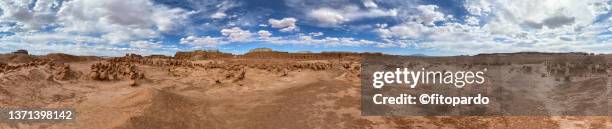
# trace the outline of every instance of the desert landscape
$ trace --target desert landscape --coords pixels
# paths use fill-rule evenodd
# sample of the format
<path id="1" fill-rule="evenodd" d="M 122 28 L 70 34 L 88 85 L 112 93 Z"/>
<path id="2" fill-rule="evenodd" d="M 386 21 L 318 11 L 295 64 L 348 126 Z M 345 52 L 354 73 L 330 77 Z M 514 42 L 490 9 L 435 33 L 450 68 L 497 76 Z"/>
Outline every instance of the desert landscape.
<path id="1" fill-rule="evenodd" d="M 130 54 L 120 57 L 75 56 L 66 54 L 30 55 L 25 50 L 0 55 L 0 106 L 7 108 L 76 108 L 76 118 L 75 122 L 53 123 L 0 123 L 0 128 L 6 129 L 19 128 L 38 128 L 61 129 L 69 128 L 130 129 L 171 129 L 178 128 L 191 129 L 214 128 L 489 128 L 494 129 L 535 128 L 590 128 L 597 129 L 612 128 L 612 119 L 609 115 L 597 116 L 362 116 L 360 108 L 360 76 L 362 59 L 367 56 L 385 56 L 380 53 L 353 53 L 347 52 L 297 53 L 279 52 L 260 47 L 241 56 L 218 51 L 202 50 L 187 52 L 178 52 L 173 56 L 155 55 L 145 56 Z M 418 56 L 411 57 L 418 66 L 488 67 L 511 77 L 501 81 L 523 82 L 515 85 L 528 85 L 539 86 L 550 85 L 571 86 L 575 85 L 586 86 L 593 85 L 605 87 L 601 89 L 568 88 L 554 93 L 579 96 L 586 91 L 595 91 L 608 96 L 607 103 L 612 100 L 609 96 L 612 84 L 612 55 L 598 55 L 583 53 L 524 53 L 482 54 L 471 56 L 434 57 Z M 585 98 L 583 101 L 587 104 L 596 100 L 606 102 L 606 97 L 594 99 Z M 532 84 L 534 79 L 547 80 L 547 84 Z"/>

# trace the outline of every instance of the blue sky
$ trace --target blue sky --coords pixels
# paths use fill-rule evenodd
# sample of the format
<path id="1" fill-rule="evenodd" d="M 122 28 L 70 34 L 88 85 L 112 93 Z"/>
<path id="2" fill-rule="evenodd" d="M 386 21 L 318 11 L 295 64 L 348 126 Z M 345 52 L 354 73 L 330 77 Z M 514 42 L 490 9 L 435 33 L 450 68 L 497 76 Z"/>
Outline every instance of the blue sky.
<path id="1" fill-rule="evenodd" d="M 0 52 L 10 52 L 19 49 L 27 49 L 35 54 L 42 54 L 59 52 L 80 55 L 100 55 L 115 56 L 127 53 L 172 55 L 177 51 L 186 51 L 202 49 L 218 49 L 225 52 L 240 54 L 254 48 L 267 47 L 282 51 L 310 51 L 314 52 L 329 51 L 378 52 L 405 55 L 415 54 L 438 55 L 471 55 L 481 53 L 534 51 L 549 52 L 579 52 L 612 53 L 612 0 L 542 0 L 538 1 L 526 0 L 329 0 L 325 1 L 301 0 L 225 0 L 77 0 L 0 0 Z"/>

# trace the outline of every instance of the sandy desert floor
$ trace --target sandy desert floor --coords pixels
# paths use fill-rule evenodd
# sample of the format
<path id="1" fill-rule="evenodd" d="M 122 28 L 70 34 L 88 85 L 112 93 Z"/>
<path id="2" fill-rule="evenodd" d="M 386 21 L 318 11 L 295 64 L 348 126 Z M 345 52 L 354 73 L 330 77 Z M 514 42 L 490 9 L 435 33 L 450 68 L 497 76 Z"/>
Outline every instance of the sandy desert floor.
<path id="1" fill-rule="evenodd" d="M 352 60 L 303 60 L 257 59 L 184 60 L 164 59 L 134 59 L 127 56 L 119 59 L 101 59 L 103 58 L 50 60 L 36 59 L 25 62 L 10 62 L 4 63 L 0 72 L 0 107 L 41 107 L 48 108 L 69 107 L 77 109 L 76 122 L 60 123 L 0 123 L 0 128 L 46 128 L 55 129 L 76 128 L 83 129 L 88 128 L 149 129 L 160 128 L 169 129 L 180 128 L 191 129 L 214 128 L 496 128 L 612 128 L 612 117 L 606 116 L 423 116 L 414 117 L 361 116 L 360 105 L 360 95 L 359 62 Z M 602 80 L 609 86 L 610 80 Z"/>

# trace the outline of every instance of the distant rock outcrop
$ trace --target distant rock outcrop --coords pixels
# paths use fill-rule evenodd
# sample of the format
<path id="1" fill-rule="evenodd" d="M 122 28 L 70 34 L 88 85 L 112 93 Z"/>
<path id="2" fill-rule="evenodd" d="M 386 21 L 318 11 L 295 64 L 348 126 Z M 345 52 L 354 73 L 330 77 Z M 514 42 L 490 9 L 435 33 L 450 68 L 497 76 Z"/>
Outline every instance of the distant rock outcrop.
<path id="1" fill-rule="evenodd" d="M 251 58 L 265 58 L 286 59 L 337 59 L 350 58 L 352 57 L 357 58 L 370 55 L 384 55 L 381 53 L 366 53 L 344 52 L 328 52 L 314 53 L 306 52 L 292 53 L 286 52 L 274 51 L 268 48 L 257 48 L 243 55 L 242 55 L 238 57 Z"/>
<path id="2" fill-rule="evenodd" d="M 51 53 L 43 56 L 39 56 L 39 58 L 48 59 L 59 62 L 75 62 L 90 61 L 101 60 L 101 58 L 93 56 L 78 56 L 61 53 Z"/>
<path id="3" fill-rule="evenodd" d="M 233 55 L 229 53 L 224 53 L 217 50 L 195 50 L 197 51 L 187 52 L 176 52 L 175 57 L 177 59 L 205 59 L 222 58 L 228 58 L 233 57 Z"/>
<path id="4" fill-rule="evenodd" d="M 256 52 L 272 52 L 274 51 L 270 48 L 256 48 L 251 50 L 250 49 L 249 53 Z"/>
<path id="5" fill-rule="evenodd" d="M 381 53 L 370 53 L 340 52 L 329 52 L 313 53 L 308 51 L 304 51 L 293 53 L 279 51 L 275 51 L 269 48 L 256 48 L 251 50 L 247 53 L 243 55 L 235 55 L 227 53 L 220 52 L 215 50 L 198 50 L 190 52 L 177 52 L 175 55 L 175 59 L 210 59 L 233 58 L 239 58 L 272 59 L 337 59 L 354 58 L 358 58 L 366 56 L 371 56 L 369 55 L 375 56 L 384 55 Z"/>
<path id="6" fill-rule="evenodd" d="M 18 50 L 12 53 L 15 54 L 23 54 L 28 55 L 29 54 L 27 50 L 19 49 L 21 50 Z"/>

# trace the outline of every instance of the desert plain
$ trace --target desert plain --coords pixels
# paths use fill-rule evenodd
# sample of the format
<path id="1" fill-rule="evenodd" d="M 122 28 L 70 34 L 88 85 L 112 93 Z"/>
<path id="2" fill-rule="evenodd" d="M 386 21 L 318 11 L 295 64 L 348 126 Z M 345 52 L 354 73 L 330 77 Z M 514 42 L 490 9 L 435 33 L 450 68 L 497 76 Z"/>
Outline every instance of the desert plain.
<path id="1" fill-rule="evenodd" d="M 6 129 L 19 128 L 37 128 L 60 129 L 72 128 L 85 129 L 152 129 L 259 128 L 263 129 L 278 128 L 467 128 L 513 129 L 518 128 L 590 128 L 597 129 L 612 128 L 612 119 L 609 115 L 595 116 L 362 116 L 360 105 L 360 83 L 361 61 L 366 56 L 384 56 L 379 53 L 358 53 L 336 52 L 312 53 L 289 53 L 260 49 L 241 55 L 237 55 L 213 51 L 178 52 L 173 56 L 154 55 L 144 56 L 133 54 L 117 57 L 77 56 L 58 53 L 43 55 L 31 55 L 26 52 L 9 53 L 0 55 L 0 108 L 74 108 L 76 112 L 75 122 L 49 123 L 0 123 L 0 128 Z M 600 93 L 602 97 L 582 97 L 584 104 L 591 102 L 610 102 L 609 95 L 612 83 L 612 55 L 577 53 L 506 53 L 502 54 L 483 54 L 471 56 L 436 57 L 413 56 L 414 61 L 418 66 L 489 67 L 510 77 L 498 81 L 516 82 L 560 94 L 580 96 L 584 93 Z M 565 86 L 579 85 L 583 88 L 567 88 L 561 91 L 536 87 L 547 87 L 544 85 Z M 546 83 L 529 83 L 536 79 L 545 81 L 536 81 Z M 597 89 L 587 87 L 595 84 Z"/>

